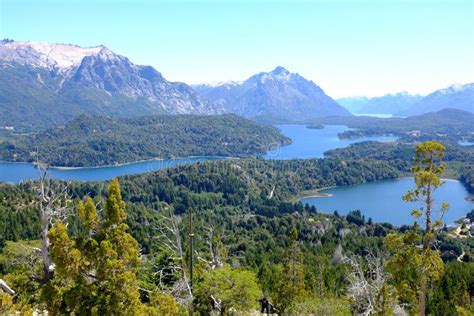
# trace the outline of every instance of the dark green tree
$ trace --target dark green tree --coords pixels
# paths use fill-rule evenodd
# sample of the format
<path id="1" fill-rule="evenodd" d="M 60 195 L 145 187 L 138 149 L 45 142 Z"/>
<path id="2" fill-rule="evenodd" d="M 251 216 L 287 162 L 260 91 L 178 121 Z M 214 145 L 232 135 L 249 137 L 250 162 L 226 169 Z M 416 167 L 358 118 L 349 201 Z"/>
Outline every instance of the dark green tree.
<path id="1" fill-rule="evenodd" d="M 280 282 L 278 283 L 273 295 L 272 296 L 276 308 L 279 313 L 283 313 L 290 312 L 295 305 L 305 294 L 305 276 L 304 271 L 303 258 L 298 239 L 298 233 L 296 228 L 293 229 L 290 235 L 290 245 L 287 250 L 283 270 L 283 274 L 280 278 Z"/>

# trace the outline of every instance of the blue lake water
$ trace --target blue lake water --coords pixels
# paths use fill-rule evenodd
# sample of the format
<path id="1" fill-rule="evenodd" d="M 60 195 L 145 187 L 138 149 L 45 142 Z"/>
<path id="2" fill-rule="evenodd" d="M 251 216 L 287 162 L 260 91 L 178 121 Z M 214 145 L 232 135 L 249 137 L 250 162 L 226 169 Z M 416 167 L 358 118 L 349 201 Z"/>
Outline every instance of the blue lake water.
<path id="1" fill-rule="evenodd" d="M 370 216 L 374 222 L 388 222 L 395 225 L 409 224 L 413 224 L 413 218 L 410 213 L 414 209 L 418 207 L 416 203 L 408 203 L 403 201 L 402 197 L 409 189 L 414 189 L 414 182 L 412 178 L 404 178 L 400 179 L 368 183 L 350 186 L 338 187 L 322 190 L 319 192 L 333 195 L 330 197 L 307 197 L 300 200 L 303 204 L 307 203 L 316 207 L 319 212 L 333 213 L 336 210 L 342 215 L 354 210 L 360 210 L 367 220 Z M 474 209 L 474 202 L 464 199 L 469 194 L 459 181 L 447 180 L 444 185 L 435 193 L 435 204 L 439 207 L 442 201 L 450 204 L 450 207 L 443 217 L 443 221 L 448 224 L 453 224 L 455 220 L 464 217 L 470 210 Z"/>
<path id="2" fill-rule="evenodd" d="M 50 173 L 52 178 L 64 180 L 91 181 L 109 180 L 117 176 L 129 175 L 134 174 L 139 174 L 176 166 L 190 164 L 202 161 L 216 160 L 224 158 L 212 157 L 190 157 L 186 158 L 165 160 L 157 160 L 137 162 L 133 163 L 114 166 L 110 166 L 86 168 L 73 168 L 69 169 L 59 168 L 51 168 Z M 35 167 L 29 163 L 0 163 L 0 181 L 15 183 L 25 180 L 38 178 L 38 173 Z"/>
<path id="3" fill-rule="evenodd" d="M 272 159 L 311 158 L 322 157 L 324 152 L 330 149 L 336 148 L 345 147 L 352 143 L 368 140 L 387 141 L 392 141 L 397 138 L 391 137 L 365 137 L 354 140 L 340 140 L 337 136 L 338 133 L 348 130 L 346 126 L 327 126 L 323 129 L 309 129 L 302 125 L 278 125 L 283 134 L 293 139 L 293 143 L 290 145 L 273 149 L 263 158 Z M 138 162 L 114 166 L 77 168 L 73 169 L 51 168 L 51 176 L 54 178 L 64 180 L 93 181 L 100 180 L 109 180 L 116 176 L 144 173 L 175 166 L 209 160 L 222 159 L 217 157 L 191 157 L 181 159 L 161 160 Z M 29 179 L 33 179 L 38 177 L 37 171 L 32 164 L 22 163 L 0 163 L 0 181 L 15 183 Z"/>
<path id="4" fill-rule="evenodd" d="M 263 157 L 267 159 L 272 159 L 285 160 L 295 158 L 307 159 L 308 158 L 321 158 L 325 152 L 331 149 L 347 147 L 351 144 L 364 141 L 376 141 L 387 142 L 394 141 L 398 138 L 389 136 L 363 137 L 355 139 L 339 139 L 337 135 L 350 129 L 345 126 L 339 125 L 329 125 L 322 129 L 310 129 L 303 125 L 277 125 L 276 127 L 280 129 L 283 134 L 291 138 L 293 142 L 289 145 L 273 149 Z"/>

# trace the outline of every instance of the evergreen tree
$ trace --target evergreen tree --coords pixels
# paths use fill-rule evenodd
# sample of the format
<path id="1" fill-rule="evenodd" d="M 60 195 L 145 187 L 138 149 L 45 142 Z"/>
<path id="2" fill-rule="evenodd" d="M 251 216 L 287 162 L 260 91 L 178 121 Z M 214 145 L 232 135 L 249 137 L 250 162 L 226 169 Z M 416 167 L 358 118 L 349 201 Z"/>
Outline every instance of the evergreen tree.
<path id="1" fill-rule="evenodd" d="M 82 227 L 87 231 L 87 236 L 71 238 L 64 223 L 57 221 L 49 232 L 51 257 L 56 266 L 57 276 L 46 288 L 46 294 L 56 299 L 48 301 L 49 310 L 54 313 L 69 313 L 95 315 L 134 315 L 154 312 L 154 310 L 143 305 L 140 300 L 137 283 L 137 269 L 140 259 L 137 241 L 127 231 L 128 226 L 122 222 L 126 219 L 125 204 L 122 200 L 118 179 L 114 179 L 110 185 L 105 210 L 105 218 L 100 223 L 96 208 L 91 198 L 87 198 L 85 205 L 80 202 L 77 209 L 82 223 Z"/>
<path id="2" fill-rule="evenodd" d="M 442 177 L 446 166 L 441 160 L 445 154 L 445 147 L 441 144 L 435 141 L 428 141 L 418 145 L 416 150 L 415 163 L 410 170 L 412 170 L 416 188 L 407 192 L 403 199 L 408 202 L 417 202 L 423 205 L 420 209 L 414 209 L 411 214 L 417 218 L 425 217 L 424 233 L 420 236 L 416 233 L 407 232 L 405 237 L 398 237 L 391 235 L 387 237 L 387 244 L 393 252 L 398 253 L 395 257 L 395 261 L 404 261 L 410 254 L 408 263 L 403 269 L 410 270 L 409 265 L 416 264 L 416 276 L 418 283 L 417 289 L 418 293 L 418 314 L 421 316 L 425 315 L 426 309 L 426 295 L 428 282 L 436 280 L 440 278 L 443 272 L 444 267 L 438 250 L 433 249 L 436 229 L 442 227 L 442 221 L 439 219 L 434 219 L 435 208 L 433 195 L 436 189 L 443 185 Z M 448 205 L 442 202 L 439 210 L 442 215 L 447 210 Z M 421 236 L 422 246 L 418 248 L 418 241 Z M 400 268 L 392 264 L 395 270 Z"/>

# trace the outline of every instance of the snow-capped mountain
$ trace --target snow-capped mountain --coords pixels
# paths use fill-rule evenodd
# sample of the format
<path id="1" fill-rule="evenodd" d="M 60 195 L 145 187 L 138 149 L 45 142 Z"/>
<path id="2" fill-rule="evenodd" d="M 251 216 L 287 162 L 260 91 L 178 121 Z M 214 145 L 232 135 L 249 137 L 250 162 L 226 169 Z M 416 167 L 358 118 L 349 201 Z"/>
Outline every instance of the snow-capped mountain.
<path id="1" fill-rule="evenodd" d="M 404 116 L 415 115 L 431 112 L 435 112 L 445 108 L 450 108 L 462 110 L 474 113 L 474 83 L 467 84 L 455 84 L 443 89 L 437 90 L 430 94 L 424 97 L 411 107 L 396 114 Z"/>
<path id="2" fill-rule="evenodd" d="M 52 44 L 44 42 L 18 42 L 10 40 L 3 40 L 1 43 L 0 57 L 1 61 L 16 62 L 23 65 L 32 65 L 38 67 L 43 67 L 51 70 L 66 71 L 79 66 L 84 57 L 99 54 L 102 50 L 106 50 L 105 46 L 86 47 L 82 47 L 74 45 L 64 44 Z"/>
<path id="3" fill-rule="evenodd" d="M 226 112 L 234 113 L 251 118 L 269 118 L 284 121 L 302 121 L 317 117 L 336 115 L 351 115 L 349 112 L 324 93 L 320 87 L 296 73 L 292 73 L 280 66 L 271 71 L 259 73 L 242 82 L 232 82 L 219 85 L 198 85 L 194 87 L 197 91 L 216 103 L 224 107 Z"/>
<path id="4" fill-rule="evenodd" d="M 88 47 L 80 47 L 75 45 L 32 42 L 18 42 L 4 39 L 0 44 L 0 126 L 12 126 L 28 129 L 34 127 L 44 128 L 52 124 L 63 123 L 80 114 L 120 116 L 129 116 L 159 114 L 184 114 L 188 113 L 199 114 L 218 114 L 224 111 L 220 108 L 199 95 L 189 86 L 183 83 L 169 82 L 151 66 L 136 65 L 127 58 L 113 52 L 104 46 Z"/>
<path id="5" fill-rule="evenodd" d="M 360 114 L 395 114 L 408 109 L 421 100 L 423 96 L 417 95 L 413 95 L 406 92 L 398 92 L 400 93 L 388 94 L 383 96 L 370 98 L 368 97 L 348 97 L 335 100 L 353 113 Z"/>

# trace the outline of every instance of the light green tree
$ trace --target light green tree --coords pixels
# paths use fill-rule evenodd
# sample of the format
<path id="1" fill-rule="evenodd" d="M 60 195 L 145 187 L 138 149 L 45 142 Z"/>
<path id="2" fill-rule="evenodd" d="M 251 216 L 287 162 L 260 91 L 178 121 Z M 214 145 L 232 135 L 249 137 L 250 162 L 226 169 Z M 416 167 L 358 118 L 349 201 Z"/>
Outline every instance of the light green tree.
<path id="1" fill-rule="evenodd" d="M 137 283 L 137 269 L 140 259 L 137 241 L 127 231 L 127 225 L 123 222 L 126 218 L 125 204 L 122 199 L 118 180 L 114 179 L 110 185 L 105 210 L 105 218 L 100 222 L 94 202 L 88 197 L 85 203 L 79 203 L 77 210 L 83 227 L 87 232 L 86 236 L 80 236 L 74 239 L 70 237 L 66 225 L 59 221 L 55 223 L 48 234 L 51 242 L 50 249 L 51 257 L 56 267 L 56 277 L 45 287 L 45 294 L 52 299 L 47 300 L 48 308 L 52 313 L 67 313 L 95 315 L 126 315 L 153 314 L 157 311 L 141 303 Z"/>
<path id="2" fill-rule="evenodd" d="M 261 292 L 258 286 L 256 276 L 253 272 L 240 269 L 232 269 L 229 265 L 225 265 L 204 274 L 201 281 L 196 286 L 196 297 L 202 301 L 206 301 L 213 300 L 214 305 L 223 315 L 231 309 L 235 309 L 238 313 L 245 313 L 256 307 Z"/>

